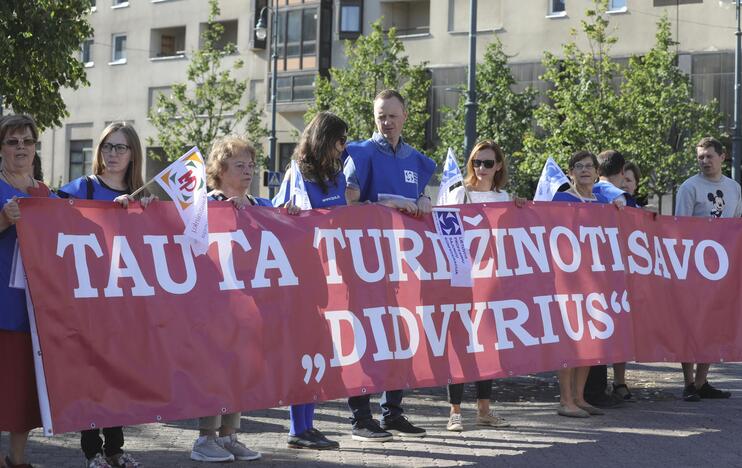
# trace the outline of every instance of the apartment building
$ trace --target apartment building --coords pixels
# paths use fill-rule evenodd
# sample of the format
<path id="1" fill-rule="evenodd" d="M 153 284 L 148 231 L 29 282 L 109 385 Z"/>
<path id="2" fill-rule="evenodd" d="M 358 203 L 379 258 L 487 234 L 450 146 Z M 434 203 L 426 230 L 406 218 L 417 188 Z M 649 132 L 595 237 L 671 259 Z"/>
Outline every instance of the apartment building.
<path id="1" fill-rule="evenodd" d="M 246 63 L 239 76 L 250 82 L 247 99 L 255 99 L 265 110 L 266 123 L 270 121 L 270 43 L 255 36 L 255 27 L 263 7 L 270 6 L 278 12 L 277 123 L 277 168 L 285 166 L 303 126 L 303 115 L 313 97 L 313 84 L 317 75 L 326 75 L 330 67 L 342 67 L 346 62 L 343 43 L 369 31 L 371 23 L 382 17 L 384 28 L 396 27 L 412 63 L 426 62 L 431 75 L 429 138 L 432 144 L 441 118 L 438 109 L 455 104 L 458 95 L 450 89 L 465 82 L 468 57 L 469 0 L 220 0 L 220 20 L 225 29 L 223 40 L 237 44 L 238 57 Z M 144 140 L 157 136 L 146 115 L 160 93 L 168 93 L 173 83 L 185 81 L 189 57 L 196 50 L 208 16 L 207 0 L 97 0 L 89 15 L 95 34 L 81 45 L 80 56 L 87 69 L 90 87 L 62 92 L 70 114 L 61 127 L 45 131 L 40 144 L 46 181 L 56 186 L 91 170 L 92 152 L 98 135 L 111 120 L 132 121 Z M 646 51 L 654 43 L 655 23 L 664 14 L 672 21 L 682 69 L 691 75 L 698 100 L 719 99 L 722 111 L 732 117 L 735 13 L 733 0 L 610 0 L 611 25 L 619 39 L 611 51 L 618 60 Z M 571 40 L 570 29 L 578 28 L 593 0 L 478 0 L 477 53 L 480 60 L 487 45 L 497 37 L 503 42 L 519 86 L 531 85 L 543 91 L 548 86 L 537 78 L 543 71 L 541 60 L 545 51 L 559 53 L 562 43 Z M 151 177 L 163 166 L 158 160 L 147 158 L 144 175 Z M 254 192 L 266 192 L 256 177 Z"/>

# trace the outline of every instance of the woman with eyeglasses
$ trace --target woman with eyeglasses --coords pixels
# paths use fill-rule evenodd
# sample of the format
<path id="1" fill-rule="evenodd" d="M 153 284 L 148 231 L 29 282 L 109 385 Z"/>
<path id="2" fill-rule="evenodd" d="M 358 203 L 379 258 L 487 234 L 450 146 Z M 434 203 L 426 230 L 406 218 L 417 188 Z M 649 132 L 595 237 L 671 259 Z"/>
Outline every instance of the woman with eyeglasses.
<path id="1" fill-rule="evenodd" d="M 504 153 L 497 143 L 491 140 L 484 140 L 477 143 L 472 150 L 466 164 L 466 175 L 463 186 L 457 187 L 452 190 L 449 199 L 453 204 L 503 202 L 510 201 L 511 197 L 503 188 L 507 182 L 507 161 Z M 476 422 L 477 426 L 486 426 L 503 428 L 511 425 L 503 418 L 495 415 L 490 408 L 490 403 L 493 381 L 489 379 L 476 382 L 477 415 Z M 450 405 L 450 415 L 446 430 L 458 432 L 463 431 L 463 424 L 461 414 L 461 405 L 463 397 L 464 383 L 448 384 L 448 398 Z M 524 200 L 517 198 L 515 203 L 521 207 Z"/>
<path id="2" fill-rule="evenodd" d="M 143 155 L 139 137 L 134 128 L 126 122 L 115 122 L 106 127 L 101 134 L 93 160 L 93 174 L 75 179 L 59 189 L 56 193 L 63 198 L 69 198 L 113 201 L 126 206 L 130 198 L 128 194 L 133 193 L 143 185 L 142 173 Z M 124 438 L 122 427 L 102 428 L 103 440 L 98 429 L 90 429 L 81 432 L 81 448 L 87 460 L 87 468 L 108 468 L 113 467 L 134 468 L 142 466 L 131 455 L 123 450 Z M 143 200 L 144 205 L 149 200 Z"/>
<path id="3" fill-rule="evenodd" d="M 598 178 L 598 159 L 593 153 L 586 151 L 577 151 L 570 158 L 568 165 L 569 169 L 568 174 L 571 181 L 571 187 L 566 191 L 556 193 L 551 201 L 560 201 L 582 203 L 612 203 L 600 193 L 593 193 L 593 186 Z M 560 369 L 558 375 L 560 386 L 560 402 L 557 412 L 561 416 L 577 418 L 587 418 L 592 415 L 603 415 L 603 411 L 587 403 L 584 398 L 584 388 L 590 368 L 589 366 L 581 366 L 576 368 Z"/>
<path id="4" fill-rule="evenodd" d="M 293 156 L 303 177 L 308 197 L 312 208 L 323 208 L 348 204 L 345 197 L 346 183 L 340 158 L 346 146 L 348 126 L 345 121 L 331 112 L 320 112 L 312 120 L 305 129 Z M 322 450 L 339 448 L 339 442 L 330 440 L 314 427 L 314 419 L 315 404 L 310 403 L 290 406 L 290 428 L 287 445 L 291 448 L 302 448 Z M 298 214 L 301 210 L 290 197 L 288 189 L 282 199 L 274 199 L 275 206 L 285 206 L 292 215 Z M 286 177 L 290 177 L 290 171 L 287 171 Z"/>
<path id="5" fill-rule="evenodd" d="M 25 290 L 9 287 L 10 273 L 17 237 L 15 225 L 22 217 L 18 199 L 26 197 L 48 197 L 53 196 L 47 186 L 33 178 L 33 164 L 38 133 L 36 125 L 32 118 L 22 115 L 4 116 L 0 121 L 0 344 L 0 373 L 2 380 L 0 387 L 0 432 L 10 432 L 9 454 L 4 460 L 0 459 L 0 466 L 15 467 L 32 467 L 25 461 L 25 450 L 30 429 L 42 426 L 37 395 L 30 327 L 27 312 Z"/>

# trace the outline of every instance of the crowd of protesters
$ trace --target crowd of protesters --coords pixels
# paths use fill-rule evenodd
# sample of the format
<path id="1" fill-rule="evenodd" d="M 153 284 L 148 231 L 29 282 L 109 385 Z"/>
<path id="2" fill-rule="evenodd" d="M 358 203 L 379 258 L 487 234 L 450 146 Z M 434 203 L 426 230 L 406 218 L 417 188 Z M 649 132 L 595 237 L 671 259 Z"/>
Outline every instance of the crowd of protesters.
<path id="1" fill-rule="evenodd" d="M 16 241 L 15 225 L 20 218 L 19 197 L 53 197 L 107 200 L 127 207 L 133 193 L 142 187 L 142 146 L 134 128 L 128 123 L 112 123 L 101 134 L 94 156 L 92 174 L 77 178 L 53 193 L 41 180 L 40 164 L 35 149 L 39 134 L 32 118 L 14 114 L 0 119 L 0 301 L 0 373 L 7 377 L 0 389 L 0 431 L 10 432 L 8 455 L 0 458 L 0 468 L 29 467 L 25 454 L 29 431 L 41 425 L 25 292 L 9 287 L 11 263 Z M 332 113 L 320 112 L 307 126 L 294 153 L 294 168 L 302 174 L 311 208 L 360 203 L 378 203 L 416 217 L 431 213 L 433 206 L 426 189 L 437 167 L 433 161 L 408 144 L 402 137 L 407 111 L 404 98 L 395 90 L 383 90 L 373 101 L 376 131 L 367 141 L 347 142 L 348 124 Z M 638 206 L 634 197 L 641 178 L 640 170 L 617 150 L 608 149 L 597 155 L 584 150 L 573 153 L 567 166 L 569 181 L 552 200 L 579 203 L 611 203 L 620 208 Z M 288 215 L 298 214 L 302 207 L 285 192 L 272 201 L 248 194 L 256 166 L 256 152 L 251 143 L 238 136 L 227 136 L 213 143 L 207 162 L 209 200 L 229 201 L 238 209 L 262 206 L 286 206 Z M 676 214 L 682 216 L 740 217 L 742 213 L 740 186 L 722 174 L 725 151 L 714 138 L 703 138 L 696 146 L 699 173 L 682 184 L 677 195 Z M 564 417 L 586 418 L 604 414 L 604 409 L 637 401 L 626 383 L 626 363 L 613 363 L 613 383 L 609 387 L 607 365 L 559 369 L 560 395 L 557 413 Z M 452 191 L 450 198 L 455 204 L 509 202 L 521 208 L 526 200 L 510 196 L 505 190 L 508 171 L 506 156 L 496 141 L 485 140 L 476 144 L 466 160 L 466 179 Z M 424 437 L 427 432 L 404 417 L 402 390 L 386 390 L 380 398 L 381 420 L 374 419 L 368 394 L 348 398 L 352 439 L 368 442 L 386 442 L 398 437 Z M 246 447 L 237 437 L 241 416 L 239 412 L 198 418 L 199 435 L 189 456 L 196 461 L 213 462 L 260 459 L 260 454 Z M 81 432 L 81 446 L 87 468 L 138 467 L 142 464 L 124 450 L 123 427 L 90 430 Z M 287 447 L 306 449 L 338 449 L 341 444 L 326 437 L 314 424 L 314 403 L 290 406 Z M 684 382 L 683 397 L 685 401 L 730 397 L 730 393 L 715 388 L 707 381 L 709 363 L 682 363 Z M 490 408 L 492 380 L 476 381 L 477 425 L 502 428 L 510 425 Z M 450 412 L 447 431 L 463 431 L 461 411 L 464 383 L 448 385 Z M 155 198 L 148 196 L 142 199 L 144 207 Z"/>

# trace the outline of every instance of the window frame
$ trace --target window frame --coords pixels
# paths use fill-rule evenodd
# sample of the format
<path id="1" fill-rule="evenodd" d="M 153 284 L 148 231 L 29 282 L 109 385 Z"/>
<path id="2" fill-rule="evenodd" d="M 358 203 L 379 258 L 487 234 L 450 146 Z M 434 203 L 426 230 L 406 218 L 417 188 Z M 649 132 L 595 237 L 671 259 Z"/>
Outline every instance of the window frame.
<path id="1" fill-rule="evenodd" d="M 338 38 L 342 40 L 348 39 L 352 40 L 356 39 L 363 34 L 363 23 L 364 5 L 363 0 L 339 0 L 338 10 L 337 27 Z M 342 17 L 344 8 L 358 8 L 358 29 L 355 31 L 342 29 Z"/>
<path id="2" fill-rule="evenodd" d="M 624 4 L 622 4 L 624 5 L 619 7 L 615 7 L 613 3 L 617 0 L 609 0 L 608 3 L 608 8 L 606 12 L 606 13 L 611 14 L 624 13 L 628 11 L 628 0 L 622 0 Z"/>
<path id="3" fill-rule="evenodd" d="M 82 63 L 85 68 L 89 68 L 94 66 L 94 62 L 92 48 L 94 44 L 94 37 L 90 37 L 82 41 L 80 53 L 81 52 L 80 58 Z M 86 61 L 86 47 L 87 46 L 87 59 Z"/>
<path id="4" fill-rule="evenodd" d="M 108 65 L 119 65 L 127 63 L 126 50 L 127 33 L 116 33 L 112 34 L 111 47 L 111 60 Z M 116 58 L 116 41 L 123 36 L 124 40 L 124 44 L 121 51 L 124 56 L 120 58 Z"/>
<path id="5" fill-rule="evenodd" d="M 567 16 L 567 0 L 547 0 L 547 18 L 559 18 Z M 558 10 L 554 9 L 556 1 L 564 1 L 564 7 L 562 10 Z"/>

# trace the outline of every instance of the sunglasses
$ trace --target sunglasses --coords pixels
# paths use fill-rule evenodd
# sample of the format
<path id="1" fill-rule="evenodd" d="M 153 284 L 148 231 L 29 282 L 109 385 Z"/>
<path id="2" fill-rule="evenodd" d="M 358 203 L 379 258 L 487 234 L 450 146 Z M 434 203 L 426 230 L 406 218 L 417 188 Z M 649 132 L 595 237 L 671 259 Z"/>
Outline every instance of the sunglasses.
<path id="1" fill-rule="evenodd" d="M 478 168 L 482 166 L 487 169 L 492 169 L 495 165 L 495 160 L 488 160 L 472 159 L 472 164 L 474 168 Z"/>
<path id="2" fill-rule="evenodd" d="M 346 135 L 341 136 L 338 140 L 341 144 L 341 145 L 345 145 L 348 139 L 348 136 Z"/>

